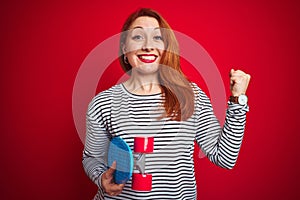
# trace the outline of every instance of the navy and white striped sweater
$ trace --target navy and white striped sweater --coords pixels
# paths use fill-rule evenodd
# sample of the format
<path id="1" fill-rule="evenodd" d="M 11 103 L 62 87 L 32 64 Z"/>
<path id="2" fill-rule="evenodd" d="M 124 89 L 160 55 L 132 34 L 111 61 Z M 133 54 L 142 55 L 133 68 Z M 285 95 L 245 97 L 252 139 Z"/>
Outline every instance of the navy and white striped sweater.
<path id="1" fill-rule="evenodd" d="M 164 118 L 160 118 L 164 110 L 162 106 L 163 98 L 161 94 L 149 95 L 136 95 L 128 92 L 122 84 L 118 84 L 98 94 L 90 103 L 87 113 L 87 129 L 85 147 L 83 153 L 83 166 L 86 173 L 93 182 L 98 185 L 99 189 L 94 199 L 117 200 L 131 199 L 134 200 L 165 200 L 169 199 L 184 200 L 189 200 L 196 199 L 196 183 L 194 173 L 194 164 L 193 160 L 194 144 L 195 140 L 210 161 L 219 166 L 230 169 L 235 165 L 243 138 L 244 131 L 248 106 L 242 106 L 238 104 L 228 103 L 228 105 L 224 127 L 222 129 L 214 113 L 209 99 L 201 89 L 194 83 L 195 99 L 195 109 L 193 114 L 188 120 L 179 122 Z M 135 191 L 131 189 L 131 179 L 127 182 L 121 194 L 117 196 L 112 197 L 104 193 L 99 181 L 103 172 L 107 170 L 107 151 L 110 139 L 115 136 L 119 136 L 124 139 L 133 151 L 133 141 L 135 136 L 145 136 L 143 135 L 154 136 L 154 150 L 152 154 L 147 154 L 145 170 L 153 176 L 152 187 L 151 192 L 145 192 Z"/>

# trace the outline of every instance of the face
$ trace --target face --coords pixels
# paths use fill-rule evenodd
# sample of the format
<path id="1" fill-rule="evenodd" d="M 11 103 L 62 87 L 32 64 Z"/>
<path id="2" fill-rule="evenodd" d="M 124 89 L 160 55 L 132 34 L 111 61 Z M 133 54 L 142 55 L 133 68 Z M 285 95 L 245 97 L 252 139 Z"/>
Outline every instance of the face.
<path id="1" fill-rule="evenodd" d="M 164 48 L 164 44 L 160 29 L 158 22 L 155 18 L 149 17 L 139 17 L 132 23 L 128 32 L 127 38 L 125 43 L 122 49 L 127 58 L 129 63 L 133 68 L 132 70 L 136 70 L 142 73 L 155 73 L 158 69 L 159 64 Z"/>

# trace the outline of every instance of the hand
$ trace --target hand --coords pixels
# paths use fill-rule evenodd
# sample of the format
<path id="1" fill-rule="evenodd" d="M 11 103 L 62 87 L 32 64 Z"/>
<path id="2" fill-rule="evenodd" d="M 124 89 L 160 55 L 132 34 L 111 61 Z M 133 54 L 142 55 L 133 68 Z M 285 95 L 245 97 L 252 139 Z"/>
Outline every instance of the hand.
<path id="1" fill-rule="evenodd" d="M 233 97 L 234 96 L 239 96 L 242 94 L 246 94 L 246 91 L 248 87 L 248 85 L 250 81 L 251 76 L 240 70 L 237 70 L 231 69 L 230 74 L 230 89 Z"/>
<path id="2" fill-rule="evenodd" d="M 101 184 L 104 190 L 107 194 L 111 196 L 115 196 L 119 195 L 122 191 L 124 187 L 125 184 L 118 184 L 114 183 L 113 176 L 113 174 L 116 168 L 116 161 L 114 161 L 109 169 L 105 172 L 103 174 L 101 178 Z"/>

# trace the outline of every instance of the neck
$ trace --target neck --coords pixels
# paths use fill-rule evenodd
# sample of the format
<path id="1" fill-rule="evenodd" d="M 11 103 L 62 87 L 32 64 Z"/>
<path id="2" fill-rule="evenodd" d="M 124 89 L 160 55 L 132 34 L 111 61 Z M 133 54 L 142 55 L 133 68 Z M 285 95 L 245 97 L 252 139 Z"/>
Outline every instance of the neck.
<path id="1" fill-rule="evenodd" d="M 157 73 L 144 75 L 145 74 L 136 74 L 133 70 L 131 76 L 125 83 L 124 81 L 124 85 L 128 91 L 134 94 L 143 95 L 148 95 L 161 93 L 161 90 L 160 85 L 158 79 L 158 75 Z"/>

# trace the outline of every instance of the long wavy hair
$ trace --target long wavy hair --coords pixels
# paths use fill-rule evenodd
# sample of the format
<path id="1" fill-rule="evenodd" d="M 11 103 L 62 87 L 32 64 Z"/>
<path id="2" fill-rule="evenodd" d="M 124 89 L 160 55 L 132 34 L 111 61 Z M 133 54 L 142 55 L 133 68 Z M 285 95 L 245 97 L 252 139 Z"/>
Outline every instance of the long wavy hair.
<path id="1" fill-rule="evenodd" d="M 163 104 L 165 111 L 164 117 L 168 117 L 172 119 L 172 120 L 181 121 L 187 120 L 194 112 L 194 94 L 191 83 L 183 73 L 181 69 L 179 49 L 179 45 L 174 33 L 169 25 L 163 17 L 157 12 L 151 9 L 147 8 L 142 8 L 133 13 L 128 17 L 123 26 L 120 40 L 119 59 L 121 65 L 125 72 L 130 74 L 132 67 L 129 63 L 124 61 L 123 56 L 123 47 L 125 43 L 127 37 L 127 33 L 132 23 L 138 18 L 144 16 L 151 17 L 155 18 L 158 22 L 160 26 L 165 48 L 160 61 L 160 65 L 158 75 L 160 85 L 164 99 L 164 103 Z"/>

